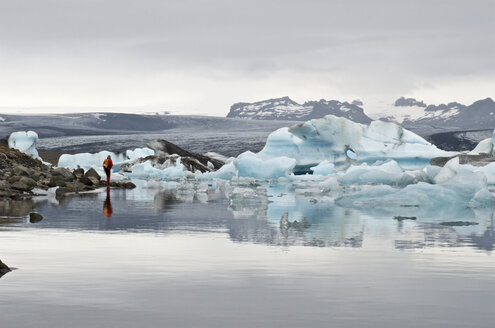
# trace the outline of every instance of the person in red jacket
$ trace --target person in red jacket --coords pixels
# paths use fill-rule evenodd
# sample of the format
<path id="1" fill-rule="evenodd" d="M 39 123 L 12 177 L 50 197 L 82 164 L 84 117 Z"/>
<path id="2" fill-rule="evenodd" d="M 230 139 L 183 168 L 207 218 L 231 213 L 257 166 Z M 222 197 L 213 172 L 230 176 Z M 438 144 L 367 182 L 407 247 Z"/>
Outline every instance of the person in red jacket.
<path id="1" fill-rule="evenodd" d="M 110 181 L 111 168 L 113 167 L 113 163 L 110 155 L 108 155 L 107 159 L 104 160 L 103 165 L 107 178 L 107 185 L 109 185 Z"/>

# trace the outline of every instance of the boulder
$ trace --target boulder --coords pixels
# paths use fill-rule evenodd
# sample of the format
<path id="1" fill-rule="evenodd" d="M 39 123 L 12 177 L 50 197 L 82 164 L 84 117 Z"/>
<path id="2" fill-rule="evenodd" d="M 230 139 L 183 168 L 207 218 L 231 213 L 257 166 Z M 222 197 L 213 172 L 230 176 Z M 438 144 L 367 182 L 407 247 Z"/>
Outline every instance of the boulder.
<path id="1" fill-rule="evenodd" d="M 125 181 L 127 182 L 111 182 L 110 185 L 112 187 L 124 189 L 132 189 L 136 188 L 136 185 L 133 183 L 129 181 Z"/>
<path id="2" fill-rule="evenodd" d="M 79 182 L 80 182 L 86 185 L 90 186 L 94 185 L 94 182 L 95 180 L 98 181 L 96 178 L 92 177 L 91 179 L 83 175 L 80 179 L 79 177 Z"/>
<path id="3" fill-rule="evenodd" d="M 43 220 L 43 216 L 40 214 L 33 212 L 32 211 L 29 215 L 30 219 L 30 223 L 35 223 L 39 222 Z"/>
<path id="4" fill-rule="evenodd" d="M 79 182 L 66 182 L 65 186 L 61 187 L 56 190 L 56 198 L 60 198 L 62 196 L 67 193 L 77 193 L 85 191 L 93 190 L 95 189 L 94 187 L 85 185 Z"/>
<path id="5" fill-rule="evenodd" d="M 21 178 L 21 176 L 15 176 L 17 175 L 13 176 L 12 176 L 7 179 L 8 183 L 12 184 L 20 180 Z"/>
<path id="6" fill-rule="evenodd" d="M 11 185 L 12 189 L 13 189 L 21 191 L 30 191 L 35 187 L 30 185 L 18 181 Z"/>
<path id="7" fill-rule="evenodd" d="M 54 169 L 52 173 L 52 177 L 57 176 L 63 177 L 63 178 L 65 182 L 69 182 L 74 181 L 75 177 L 73 173 L 68 169 L 66 168 L 61 167 Z"/>
<path id="8" fill-rule="evenodd" d="M 0 190 L 6 190 L 10 189 L 10 183 L 7 182 L 9 181 L 1 180 L 0 181 Z"/>
<path id="9" fill-rule="evenodd" d="M 97 179 L 98 181 L 102 179 L 101 178 L 99 174 L 98 174 L 94 168 L 92 168 L 88 170 L 84 175 L 84 176 L 88 178 L 93 177 Z"/>
<path id="10" fill-rule="evenodd" d="M 1 277 L 7 273 L 11 271 L 11 269 L 0 260 L 0 277 Z"/>
<path id="11" fill-rule="evenodd" d="M 58 186 L 61 187 L 65 186 L 66 182 L 64 178 L 65 177 L 59 176 L 52 176 L 48 184 L 49 187 L 54 187 Z"/>
<path id="12" fill-rule="evenodd" d="M 16 165 L 18 166 L 14 167 L 12 171 L 13 171 L 14 175 L 21 176 L 29 177 L 30 176 L 33 174 L 33 170 L 26 167 L 22 165 Z"/>
<path id="13" fill-rule="evenodd" d="M 78 179 L 82 179 L 80 178 L 84 177 L 84 169 L 82 168 L 78 168 L 73 171 L 74 176 Z"/>
<path id="14" fill-rule="evenodd" d="M 129 181 L 128 182 L 124 182 L 123 185 L 124 188 L 127 189 L 132 189 L 136 188 L 136 185 L 133 183 Z"/>
<path id="15" fill-rule="evenodd" d="M 443 167 L 448 161 L 456 157 L 460 158 L 459 159 L 459 164 L 469 164 L 475 166 L 484 166 L 490 163 L 495 161 L 495 157 L 488 155 L 490 154 L 483 153 L 475 155 L 465 154 L 460 154 L 455 156 L 447 157 L 435 157 L 430 160 L 430 164 L 435 166 L 439 166 Z"/>
<path id="16" fill-rule="evenodd" d="M 18 182 L 25 184 L 33 188 L 37 186 L 37 182 L 34 180 L 28 177 L 21 177 Z"/>
<path id="17" fill-rule="evenodd" d="M 191 162 L 198 162 L 204 166 L 200 168 L 197 168 L 202 172 L 214 170 L 217 170 L 224 165 L 224 162 L 214 158 L 204 155 L 199 154 L 185 150 L 174 144 L 168 141 L 161 139 L 157 139 L 151 141 L 147 143 L 147 146 L 155 151 L 156 155 L 171 155 L 176 154 L 182 158 L 184 164 L 186 158 Z M 209 167 L 208 166 L 208 161 L 213 168 L 204 170 L 203 167 Z"/>
<path id="18" fill-rule="evenodd" d="M 104 182 L 99 180 L 101 179 L 97 179 L 96 177 L 92 176 L 86 178 L 90 181 L 91 181 L 92 185 L 97 186 L 101 185 L 100 184 L 100 182 Z"/>

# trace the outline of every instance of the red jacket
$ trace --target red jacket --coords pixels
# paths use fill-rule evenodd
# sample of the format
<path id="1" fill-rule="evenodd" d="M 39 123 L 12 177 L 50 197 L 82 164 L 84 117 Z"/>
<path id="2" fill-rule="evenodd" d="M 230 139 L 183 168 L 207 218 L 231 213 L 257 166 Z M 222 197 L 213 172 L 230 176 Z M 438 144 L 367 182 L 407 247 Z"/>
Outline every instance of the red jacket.
<path id="1" fill-rule="evenodd" d="M 113 161 L 110 159 L 105 159 L 103 163 L 103 167 L 106 168 L 111 169 L 113 166 Z"/>

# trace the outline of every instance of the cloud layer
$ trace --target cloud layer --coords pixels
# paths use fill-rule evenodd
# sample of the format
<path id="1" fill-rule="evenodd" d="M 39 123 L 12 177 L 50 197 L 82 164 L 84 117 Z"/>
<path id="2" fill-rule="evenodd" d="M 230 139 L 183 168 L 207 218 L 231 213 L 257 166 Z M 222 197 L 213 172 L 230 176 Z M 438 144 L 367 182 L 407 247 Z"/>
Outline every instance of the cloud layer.
<path id="1" fill-rule="evenodd" d="M 495 71 L 495 45 L 493 41 L 495 1 L 487 0 L 352 1 L 294 0 L 237 1 L 229 0 L 192 1 L 68 0 L 0 0 L 0 107 L 51 106 L 127 107 L 148 105 L 185 113 L 224 115 L 234 101 L 251 101 L 287 95 L 299 101 L 323 98 L 349 100 L 360 98 L 369 104 L 389 103 L 401 95 L 416 96 L 429 102 L 457 100 L 467 102 L 493 95 Z"/>

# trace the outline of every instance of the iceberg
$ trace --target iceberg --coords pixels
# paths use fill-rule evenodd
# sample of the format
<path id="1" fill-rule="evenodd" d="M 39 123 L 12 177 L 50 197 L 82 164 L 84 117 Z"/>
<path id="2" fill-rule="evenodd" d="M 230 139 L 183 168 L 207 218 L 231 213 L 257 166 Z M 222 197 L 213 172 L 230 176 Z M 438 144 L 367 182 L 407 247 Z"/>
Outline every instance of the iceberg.
<path id="1" fill-rule="evenodd" d="M 14 132 L 9 136 L 8 140 L 8 144 L 9 148 L 13 148 L 18 150 L 29 155 L 34 158 L 41 160 L 41 159 L 36 148 L 36 145 L 39 138 L 37 133 L 33 131 L 17 131 L 19 132 Z"/>
<path id="2" fill-rule="evenodd" d="M 127 174 L 127 176 L 135 178 L 142 178 L 147 179 L 151 178 L 164 179 L 177 179 L 182 178 L 186 176 L 185 169 L 181 161 L 179 156 L 175 164 L 175 165 L 167 167 L 163 169 L 159 169 L 152 166 L 151 161 L 146 161 L 143 163 L 132 166 L 132 172 Z"/>
<path id="3" fill-rule="evenodd" d="M 437 179 L 438 184 L 431 184 L 423 182 L 419 182 L 416 184 L 411 184 L 402 189 L 384 185 L 372 186 L 366 186 L 360 190 L 340 197 L 336 199 L 336 203 L 344 207 L 373 208 L 430 208 L 456 210 L 468 207 L 491 206 L 495 205 L 495 196 L 487 190 L 487 180 L 484 174 L 476 172 L 460 167 L 452 177 L 454 171 L 450 169 L 446 169 L 447 174 L 443 175 L 441 179 Z M 455 162 L 451 165 L 456 166 Z"/>
<path id="4" fill-rule="evenodd" d="M 294 126 L 290 128 L 282 128 L 269 135 L 265 146 L 257 155 L 264 160 L 285 156 L 296 160 L 296 170 L 309 171 L 310 166 L 315 166 L 325 160 L 331 161 L 338 167 L 344 167 L 354 163 L 367 163 L 371 164 L 379 160 L 393 159 L 406 169 L 415 169 L 425 167 L 433 157 L 450 156 L 458 153 L 444 151 L 439 149 L 421 137 L 393 123 L 374 121 L 368 126 L 353 122 L 345 118 L 328 115 L 323 118 L 311 120 Z"/>
<path id="5" fill-rule="evenodd" d="M 335 165 L 329 161 L 325 160 L 321 162 L 316 166 L 310 168 L 314 175 L 318 175 L 327 176 L 331 174 L 335 173 Z"/>
<path id="6" fill-rule="evenodd" d="M 294 167 L 296 163 L 295 159 L 283 156 L 263 160 L 255 154 L 249 151 L 247 151 L 238 156 L 233 162 L 237 169 L 238 177 L 250 177 L 260 179 L 275 179 L 287 176 Z"/>
<path id="7" fill-rule="evenodd" d="M 133 150 L 127 150 L 125 154 L 121 153 L 117 154 L 113 152 L 103 151 L 95 153 L 64 154 L 60 156 L 57 166 L 74 169 L 80 167 L 86 170 L 90 168 L 97 168 L 101 167 L 104 160 L 110 155 L 114 163 L 113 171 L 117 171 L 122 163 L 149 156 L 154 155 L 154 151 L 152 149 L 144 147 L 146 148 L 137 148 Z"/>
<path id="8" fill-rule="evenodd" d="M 491 138 L 489 138 L 485 139 L 479 142 L 477 146 L 471 151 L 467 154 L 472 155 L 479 155 L 483 153 L 488 154 L 493 157 L 494 146 L 495 142 L 495 129 Z"/>
<path id="9" fill-rule="evenodd" d="M 338 181 L 342 184 L 346 185 L 359 184 L 375 184 L 398 185 L 404 177 L 405 174 L 403 170 L 396 161 L 391 160 L 384 163 L 378 163 L 374 165 L 368 165 L 364 163 L 358 166 L 351 166 L 339 177 Z M 414 179 L 412 177 L 408 180 Z"/>
<path id="10" fill-rule="evenodd" d="M 236 158 L 228 159 L 226 163 L 219 170 L 214 172 L 200 173 L 196 174 L 197 179 L 214 179 L 218 178 L 223 179 L 230 180 L 234 178 L 251 178 L 265 180 L 271 180 L 283 177 L 288 177 L 295 166 L 296 160 L 288 157 L 278 157 L 264 160 L 254 153 L 248 151 L 241 154 Z"/>

